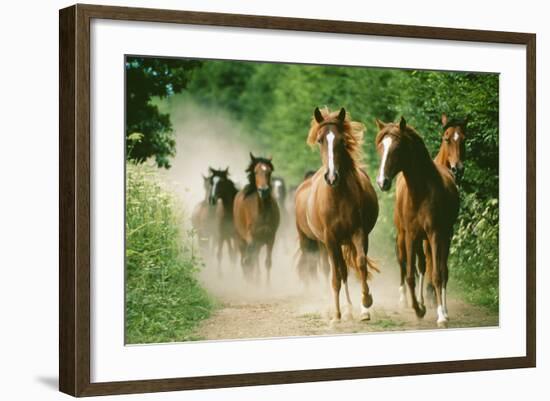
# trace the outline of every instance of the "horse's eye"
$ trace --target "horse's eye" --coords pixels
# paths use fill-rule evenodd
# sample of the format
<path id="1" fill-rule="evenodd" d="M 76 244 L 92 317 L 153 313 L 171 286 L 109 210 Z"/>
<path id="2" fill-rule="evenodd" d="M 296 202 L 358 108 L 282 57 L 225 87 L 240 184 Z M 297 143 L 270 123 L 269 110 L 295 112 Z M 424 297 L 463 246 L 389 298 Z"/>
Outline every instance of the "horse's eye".
<path id="1" fill-rule="evenodd" d="M 323 140 L 323 136 L 321 136 L 317 139 L 317 143 L 322 144 Z"/>
<path id="2" fill-rule="evenodd" d="M 449 138 L 445 138 L 445 142 L 448 143 L 450 143 L 450 139 Z"/>

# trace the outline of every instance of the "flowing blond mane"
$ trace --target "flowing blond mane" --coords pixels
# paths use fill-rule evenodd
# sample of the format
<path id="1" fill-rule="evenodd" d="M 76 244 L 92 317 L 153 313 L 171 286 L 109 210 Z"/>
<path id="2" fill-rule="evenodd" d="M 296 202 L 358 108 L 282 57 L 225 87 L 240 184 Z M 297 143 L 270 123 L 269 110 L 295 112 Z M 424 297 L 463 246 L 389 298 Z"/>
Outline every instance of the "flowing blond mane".
<path id="1" fill-rule="evenodd" d="M 364 167 L 363 162 L 363 154 L 362 149 L 364 132 L 366 128 L 362 123 L 351 120 L 350 113 L 346 111 L 346 113 L 343 125 L 343 134 L 346 151 L 349 155 L 354 167 L 359 168 Z M 317 135 L 321 124 L 316 121 L 315 117 L 312 117 L 310 128 L 307 138 L 307 144 L 311 146 L 315 146 L 317 142 Z M 339 111 L 335 111 L 331 112 L 327 107 L 325 107 L 320 110 L 324 120 L 322 124 L 325 125 L 331 122 L 338 124 L 338 117 Z"/>

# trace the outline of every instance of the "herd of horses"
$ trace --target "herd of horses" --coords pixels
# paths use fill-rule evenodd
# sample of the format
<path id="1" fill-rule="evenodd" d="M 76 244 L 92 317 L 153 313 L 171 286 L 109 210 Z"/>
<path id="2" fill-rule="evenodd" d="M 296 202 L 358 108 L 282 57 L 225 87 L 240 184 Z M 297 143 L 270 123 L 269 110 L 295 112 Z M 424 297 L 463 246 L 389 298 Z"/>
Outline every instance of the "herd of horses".
<path id="1" fill-rule="evenodd" d="M 348 288 L 348 272 L 355 272 L 361 284 L 361 320 L 370 320 L 373 301 L 368 282 L 373 272 L 379 271 L 377 264 L 368 256 L 369 236 L 377 221 L 379 208 L 377 194 L 363 164 L 363 124 L 353 120 L 344 108 L 332 112 L 327 108 L 315 108 L 306 143 L 319 148 L 321 164 L 317 170 L 307 173 L 294 195 L 295 226 L 299 241 L 298 274 L 306 283 L 315 278 L 319 270 L 330 278 L 335 309 L 334 321 L 341 320 L 340 292 L 343 285 L 349 310 L 352 304 Z M 422 318 L 426 312 L 424 294 L 425 288 L 437 307 L 437 327 L 447 327 L 449 321 L 447 306 L 448 259 L 453 229 L 459 210 L 458 184 L 464 169 L 466 120 L 449 120 L 444 113 L 442 119 L 443 134 L 439 152 L 433 161 L 421 136 L 402 117 L 398 123 L 376 121 L 378 132 L 374 143 L 381 160 L 376 182 L 382 191 L 388 191 L 395 179 L 394 223 L 396 230 L 396 253 L 401 275 L 399 291 L 400 303 L 407 304 L 407 293 L 417 317 Z M 246 185 L 239 191 L 229 176 L 228 170 L 211 169 L 204 178 L 205 199 L 196 206 L 192 216 L 192 223 L 200 238 L 209 239 L 220 264 L 225 244 L 232 261 L 236 261 L 238 252 L 245 277 L 254 278 L 258 275 L 260 250 L 265 246 L 267 281 L 270 276 L 273 248 L 281 221 L 285 212 L 286 185 L 281 178 L 273 176 L 274 166 L 271 158 L 257 157 L 250 153 Z"/>

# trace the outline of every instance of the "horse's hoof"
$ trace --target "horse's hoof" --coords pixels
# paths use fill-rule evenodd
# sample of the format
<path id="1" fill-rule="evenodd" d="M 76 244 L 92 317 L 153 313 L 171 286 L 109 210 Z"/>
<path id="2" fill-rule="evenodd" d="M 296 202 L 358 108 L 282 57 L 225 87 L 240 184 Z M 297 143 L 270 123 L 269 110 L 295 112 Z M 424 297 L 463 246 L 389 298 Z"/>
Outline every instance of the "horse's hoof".
<path id="1" fill-rule="evenodd" d="M 360 320 L 364 322 L 366 321 L 370 321 L 371 320 L 371 316 L 369 311 L 366 311 L 361 313 Z"/>
<path id="2" fill-rule="evenodd" d="M 447 328 L 448 326 L 448 319 L 444 312 L 444 310 L 442 306 L 441 305 L 437 307 L 437 313 L 438 317 L 437 322 L 437 326 L 441 328 Z"/>
<path id="3" fill-rule="evenodd" d="M 423 318 L 425 316 L 426 312 L 426 308 L 423 304 L 419 304 L 417 309 L 415 309 L 416 316 L 419 318 Z"/>
<path id="4" fill-rule="evenodd" d="M 341 322 L 341 319 L 336 317 L 333 317 L 330 321 L 329 325 L 330 325 L 331 328 L 337 327 Z"/>
<path id="5" fill-rule="evenodd" d="M 349 304 L 345 311 L 342 317 L 342 319 L 347 321 L 352 320 L 353 320 L 353 307 L 350 305 Z"/>
<path id="6" fill-rule="evenodd" d="M 371 294 L 369 293 L 365 298 L 363 304 L 364 307 L 369 308 L 373 303 L 373 298 Z"/>

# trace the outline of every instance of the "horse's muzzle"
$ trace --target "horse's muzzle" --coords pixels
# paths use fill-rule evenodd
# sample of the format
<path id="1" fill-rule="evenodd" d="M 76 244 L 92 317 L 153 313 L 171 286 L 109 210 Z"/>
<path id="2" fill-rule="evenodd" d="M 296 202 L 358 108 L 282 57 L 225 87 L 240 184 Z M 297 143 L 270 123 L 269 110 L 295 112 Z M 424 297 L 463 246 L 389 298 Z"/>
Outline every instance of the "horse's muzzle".
<path id="1" fill-rule="evenodd" d="M 452 166 L 451 168 L 451 172 L 453 175 L 457 184 L 461 182 L 464 174 L 464 166 L 462 165 L 458 165 L 460 166 Z"/>
<path id="2" fill-rule="evenodd" d="M 388 191 L 391 187 L 391 181 L 389 178 L 385 177 L 383 179 L 379 179 L 378 178 L 377 183 L 382 191 Z"/>
<path id="3" fill-rule="evenodd" d="M 324 178 L 327 184 L 332 187 L 336 186 L 339 180 L 339 175 L 337 171 L 334 171 L 334 173 L 332 177 L 330 176 L 329 172 L 327 172 L 324 174 Z"/>
<path id="4" fill-rule="evenodd" d="M 261 199 L 265 199 L 270 196 L 270 192 L 271 192 L 269 187 L 266 187 L 262 188 L 258 188 L 258 194 L 260 198 Z"/>

